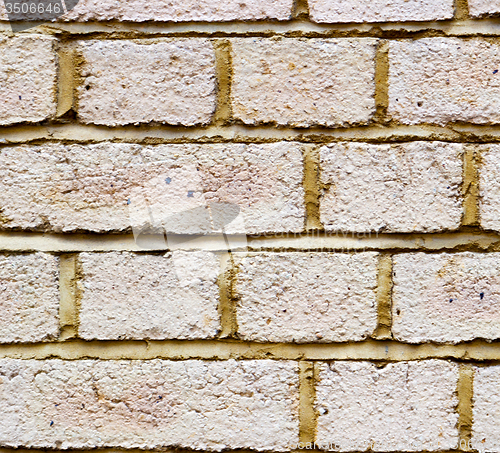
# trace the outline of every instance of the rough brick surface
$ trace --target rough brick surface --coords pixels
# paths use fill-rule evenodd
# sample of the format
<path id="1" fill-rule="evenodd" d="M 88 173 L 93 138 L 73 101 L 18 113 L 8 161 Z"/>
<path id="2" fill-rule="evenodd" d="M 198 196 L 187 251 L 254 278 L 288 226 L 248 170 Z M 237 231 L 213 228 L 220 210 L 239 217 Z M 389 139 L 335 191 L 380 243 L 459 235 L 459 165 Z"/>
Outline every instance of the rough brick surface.
<path id="1" fill-rule="evenodd" d="M 434 341 L 455 343 L 480 338 L 493 340 L 500 338 L 500 254 L 496 253 L 486 254 L 466 252 L 453 254 L 431 254 L 419 253 L 398 255 L 394 257 L 393 318 L 393 333 L 396 339 L 413 343 Z"/>
<path id="2" fill-rule="evenodd" d="M 500 146 L 495 144 L 479 145 L 477 149 L 480 151 L 480 160 L 479 171 L 480 179 L 479 183 L 480 191 L 479 205 L 480 209 L 480 223 L 483 228 L 493 230 L 500 230 Z"/>
<path id="3" fill-rule="evenodd" d="M 269 231 L 302 231 L 304 223 L 304 195 L 302 185 L 303 174 L 301 144 L 283 142 L 274 144 L 252 145 L 239 144 L 173 145 L 144 146 L 128 144 L 104 143 L 93 145 L 70 145 L 50 144 L 0 149 L 0 188 L 4 196 L 0 198 L 0 224 L 5 228 L 18 228 L 60 231 L 88 230 L 97 232 L 122 231 L 133 226 L 139 230 L 147 226 L 154 226 L 173 233 L 208 233 L 220 230 L 221 223 L 231 233 L 255 233 Z M 216 206 L 210 211 L 205 210 L 206 206 Z"/>
<path id="4" fill-rule="evenodd" d="M 50 37 L 29 35 L 29 37 L 0 37 L 0 125 L 5 125 L 23 122 L 37 122 L 45 120 L 55 115 L 57 88 L 56 84 L 57 68 L 57 58 L 54 49 L 56 40 Z"/>
<path id="5" fill-rule="evenodd" d="M 394 119 L 406 124 L 429 123 L 445 124 L 460 121 L 483 124 L 500 122 L 500 45 L 480 39 L 467 40 L 452 38 L 426 38 L 418 40 L 391 41 L 389 53 L 389 104 L 388 113 Z"/>
<path id="6" fill-rule="evenodd" d="M 435 231 L 459 228 L 462 214 L 461 184 L 462 180 L 462 145 L 439 142 L 415 142 L 391 145 L 386 145 L 346 142 L 323 146 L 320 151 L 321 167 L 321 181 L 324 187 L 320 202 L 321 219 L 327 230 L 364 232 L 369 231 L 398 232 Z"/>
<path id="7" fill-rule="evenodd" d="M 82 274 L 82 289 L 79 331 L 80 336 L 85 339 L 197 339 L 214 337 L 220 328 L 218 309 L 219 293 L 217 282 L 220 266 L 216 256 L 209 252 L 179 252 L 162 256 L 125 253 L 80 254 L 80 261 Z"/>
<path id="8" fill-rule="evenodd" d="M 438 0 L 397 0 L 364 2 L 360 0 L 308 0 L 311 19 L 315 22 L 324 23 L 330 23 L 343 22 L 350 23 L 400 21 L 427 21 L 449 19 L 453 17 L 454 11 L 453 1 L 449 0 L 444 1 Z"/>
<path id="9" fill-rule="evenodd" d="M 219 450 L 226 448 L 249 448 L 257 450 L 287 451 L 298 441 L 298 387 L 297 364 L 283 361 L 224 361 L 216 362 L 194 361 L 98 361 L 86 360 L 65 362 L 58 360 L 37 361 L 4 359 L 0 361 L 1 390 L 3 397 L 0 403 L 0 441 L 2 445 L 58 449 L 103 447 L 107 446 L 127 448 L 155 448 L 173 446 L 183 448 Z"/>
<path id="10" fill-rule="evenodd" d="M 468 4 L 469 12 L 470 16 L 477 18 L 477 17 L 481 17 L 491 15 L 498 15 L 500 12 L 500 0 L 468 0 Z"/>
<path id="11" fill-rule="evenodd" d="M 473 399 L 473 413 L 472 436 L 471 443 L 473 448 L 480 451 L 497 452 L 500 448 L 500 393 L 497 391 L 500 386 L 500 366 L 492 366 L 484 368 L 480 367 L 475 368 L 473 386 L 474 386 Z"/>
<path id="12" fill-rule="evenodd" d="M 232 39 L 232 58 L 233 68 L 232 91 L 232 106 L 235 117 L 247 124 L 270 123 L 305 127 L 316 125 L 335 126 L 369 122 L 375 110 L 374 97 L 374 76 L 376 39 L 268 39 L 257 38 L 253 39 Z"/>
<path id="13" fill-rule="evenodd" d="M 377 312 L 375 296 L 375 290 L 377 283 L 377 253 L 346 254 L 324 253 L 267 253 L 247 256 L 236 255 L 235 262 L 238 268 L 234 290 L 238 301 L 237 312 L 238 334 L 243 339 L 252 341 L 271 342 L 351 341 L 361 340 L 372 334 L 377 324 Z"/>
<path id="14" fill-rule="evenodd" d="M 78 91 L 78 116 L 83 122 L 114 126 L 118 125 L 156 122 L 188 126 L 209 123 L 216 106 L 215 57 L 212 43 L 205 39 L 180 39 L 146 43 L 139 43 L 128 41 L 99 41 L 81 42 L 79 47 L 84 61 L 79 73 L 83 79 Z"/>
<path id="15" fill-rule="evenodd" d="M 0 255 L 0 342 L 32 342 L 56 338 L 59 332 L 59 324 L 58 311 L 59 307 L 58 270 L 58 258 L 47 254 L 38 253 L 22 255 Z"/>
<path id="16" fill-rule="evenodd" d="M 293 4 L 293 0 L 275 0 L 271 1 L 261 0 L 226 0 L 219 2 L 215 2 L 208 0 L 176 0 L 167 2 L 142 0 L 134 0 L 125 2 L 118 0 L 80 0 L 75 9 L 64 17 L 68 20 L 87 21 L 92 20 L 105 21 L 114 20 L 138 22 L 147 21 L 172 21 L 176 22 L 193 21 L 207 21 L 211 22 L 239 20 L 254 20 L 271 19 L 286 20 L 290 18 Z"/>
<path id="17" fill-rule="evenodd" d="M 321 365 L 316 396 L 316 405 L 319 412 L 318 420 L 317 443 L 333 443 L 339 451 L 431 451 L 453 449 L 458 447 L 458 431 L 456 427 L 458 416 L 455 410 L 457 399 L 455 395 L 458 377 L 458 366 L 449 362 L 437 360 L 391 363 L 379 368 L 374 364 L 366 362 L 335 362 Z"/>

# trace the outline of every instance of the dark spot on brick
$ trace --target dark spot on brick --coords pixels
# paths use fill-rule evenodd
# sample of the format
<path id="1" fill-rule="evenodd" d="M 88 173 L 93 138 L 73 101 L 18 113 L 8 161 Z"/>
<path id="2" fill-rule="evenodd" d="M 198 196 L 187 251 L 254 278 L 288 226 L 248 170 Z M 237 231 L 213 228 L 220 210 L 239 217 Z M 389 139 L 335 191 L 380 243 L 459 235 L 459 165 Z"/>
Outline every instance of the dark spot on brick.
<path id="1" fill-rule="evenodd" d="M 171 183 L 172 179 L 169 177 L 168 176 L 165 180 L 165 181 L 167 185 Z"/>
<path id="2" fill-rule="evenodd" d="M 20 94 L 19 96 L 19 100 L 22 100 L 22 96 Z"/>
<path id="3" fill-rule="evenodd" d="M 127 205 L 130 205 L 131 203 L 130 197 L 127 201 Z"/>
<path id="4" fill-rule="evenodd" d="M 480 295 L 480 296 L 481 301 L 484 297 L 484 292 L 481 292 Z"/>
<path id="5" fill-rule="evenodd" d="M 417 102 L 418 107 L 422 107 L 423 103 L 424 102 L 418 101 L 420 102 Z"/>
<path id="6" fill-rule="evenodd" d="M 449 299 L 449 302 L 452 303 L 453 301 L 453 299 Z"/>
<path id="7" fill-rule="evenodd" d="M 50 426 L 53 426 L 54 425 L 54 421 L 51 421 L 50 424 Z"/>
<path id="8" fill-rule="evenodd" d="M 496 68 L 493 72 L 493 74 L 497 74 L 499 70 L 497 69 Z"/>

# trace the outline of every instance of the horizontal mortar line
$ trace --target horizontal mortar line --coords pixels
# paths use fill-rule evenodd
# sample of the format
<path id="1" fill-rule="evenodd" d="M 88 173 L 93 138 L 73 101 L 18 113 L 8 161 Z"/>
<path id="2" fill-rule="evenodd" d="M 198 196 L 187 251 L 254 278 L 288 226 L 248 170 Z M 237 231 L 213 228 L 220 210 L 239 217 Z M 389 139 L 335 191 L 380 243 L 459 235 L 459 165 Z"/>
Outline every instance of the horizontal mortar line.
<path id="1" fill-rule="evenodd" d="M 316 23 L 304 20 L 278 21 L 267 21 L 199 22 L 121 22 L 117 21 L 105 22 L 65 22 L 53 23 L 33 22 L 34 28 L 28 29 L 23 33 L 34 33 L 76 35 L 82 38 L 86 35 L 107 34 L 129 35 L 135 38 L 145 35 L 165 35 L 212 36 L 277 35 L 293 34 L 295 36 L 313 37 L 325 35 L 330 36 L 360 35 L 364 36 L 371 34 L 379 36 L 385 32 L 389 32 L 393 38 L 394 32 L 400 32 L 401 36 L 421 32 L 435 32 L 450 36 L 500 35 L 500 19 L 494 18 L 472 19 L 460 21 L 450 20 L 423 22 L 383 22 L 361 23 Z M 0 33 L 11 33 L 11 28 L 9 22 L 3 20 L 0 24 Z"/>
<path id="2" fill-rule="evenodd" d="M 78 124 L 53 124 L 51 125 L 31 125 L 0 127 L 0 145 L 6 145 L 45 140 L 57 140 L 84 143 L 110 141 L 164 143 L 207 142 L 253 142 L 300 141 L 316 143 L 343 141 L 394 142 L 416 140 L 439 140 L 453 142 L 493 142 L 500 141 L 500 126 L 458 125 L 447 126 L 421 125 L 409 126 L 405 125 L 385 126 L 380 125 L 360 126 L 348 128 L 290 128 L 270 126 L 247 126 L 243 125 L 192 127 L 181 127 L 162 125 L 150 125 L 113 127 Z"/>
<path id="3" fill-rule="evenodd" d="M 367 340 L 355 343 L 344 343 L 326 344 L 260 343 L 231 340 L 201 340 L 193 341 L 169 340 L 135 341 L 131 340 L 111 341 L 98 341 L 69 340 L 61 342 L 26 344 L 0 344 L 0 358 L 35 359 L 43 360 L 53 358 L 68 360 L 89 359 L 118 360 L 122 359 L 139 360 L 163 359 L 180 360 L 192 359 L 213 360 L 225 360 L 234 359 L 243 360 L 260 359 L 283 360 L 364 360 L 397 361 L 432 359 L 454 359 L 464 361 L 500 361 L 500 343 L 490 343 L 480 340 L 454 345 L 425 344 L 411 345 L 390 340 L 386 341 Z"/>
<path id="4" fill-rule="evenodd" d="M 407 251 L 459 251 L 471 249 L 487 252 L 499 250 L 500 242 L 500 234 L 489 232 L 455 232 L 453 233 L 409 233 L 405 234 L 351 233 L 322 233 L 271 235 L 228 235 L 230 245 L 234 243 L 233 251 L 257 251 L 287 250 L 308 251 L 326 250 L 347 252 L 356 251 L 378 250 Z M 158 241 L 158 237 L 152 237 L 150 243 L 147 236 L 142 236 L 138 245 L 133 234 L 79 234 L 75 233 L 59 234 L 27 232 L 0 232 L 0 252 L 32 252 L 36 251 L 57 253 L 74 252 L 96 252 L 119 251 L 146 252 L 177 250 L 204 250 L 218 252 L 228 251 L 228 245 L 223 235 L 185 235 L 167 234 L 167 240 Z"/>

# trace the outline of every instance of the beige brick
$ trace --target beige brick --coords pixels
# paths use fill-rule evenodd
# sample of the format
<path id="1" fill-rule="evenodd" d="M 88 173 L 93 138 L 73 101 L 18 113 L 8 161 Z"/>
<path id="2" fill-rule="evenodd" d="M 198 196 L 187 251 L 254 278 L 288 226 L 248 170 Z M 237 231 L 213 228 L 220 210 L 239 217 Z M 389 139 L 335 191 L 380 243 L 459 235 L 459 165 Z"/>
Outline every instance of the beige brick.
<path id="1" fill-rule="evenodd" d="M 238 334 L 243 340 L 266 342 L 308 342 L 355 341 L 363 339 L 372 334 L 377 324 L 377 310 L 375 296 L 375 291 L 377 284 L 377 254 L 369 252 L 356 254 L 322 253 L 265 253 L 247 256 L 236 254 L 234 259 L 238 269 L 234 290 L 238 301 L 237 312 Z"/>
<path id="2" fill-rule="evenodd" d="M 187 361 L 140 360 L 100 361 L 87 360 L 73 361 L 49 360 L 43 361 L 0 359 L 1 392 L 0 409 L 0 442 L 3 446 L 66 449 L 74 448 L 85 449 L 102 447 L 135 448 L 147 449 L 165 447 L 191 448 L 197 450 L 216 450 L 245 448 L 261 451 L 287 451 L 298 441 L 298 389 L 297 364 L 292 362 L 264 360 L 260 361 Z"/>
<path id="3" fill-rule="evenodd" d="M 83 253 L 79 256 L 82 274 L 81 285 L 82 289 L 79 332 L 80 336 L 85 339 L 197 339 L 214 337 L 220 328 L 218 309 L 219 293 L 217 282 L 220 267 L 218 258 L 211 252 L 178 252 L 161 256 L 153 255 L 139 255 L 131 253 L 105 253 L 97 254 Z"/>
<path id="4" fill-rule="evenodd" d="M 478 253 L 466 252 L 451 254 L 432 254 L 418 253 L 398 255 L 394 257 L 393 320 L 393 333 L 396 339 L 412 343 L 429 342 L 429 341 L 455 343 L 480 338 L 491 340 L 500 338 L 500 253 Z"/>
<path id="5" fill-rule="evenodd" d="M 155 122 L 188 126 L 210 123 L 216 104 L 215 60 L 213 44 L 207 39 L 179 39 L 140 43 L 129 41 L 83 41 L 78 45 L 84 61 L 79 73 L 82 79 L 78 92 L 78 114 L 80 121 L 111 126 Z"/>
<path id="6" fill-rule="evenodd" d="M 321 147 L 321 181 L 324 187 L 320 202 L 321 219 L 327 230 L 364 232 L 369 231 L 392 232 L 432 232 L 458 228 L 461 222 L 462 210 L 461 184 L 462 180 L 462 145 L 439 142 L 414 142 L 399 144 L 373 144 L 346 142 Z"/>
<path id="7" fill-rule="evenodd" d="M 487 16 L 492 15 L 498 15 L 500 12 L 500 0 L 468 0 L 469 15 L 475 18 Z"/>
<path id="8" fill-rule="evenodd" d="M 368 123 L 375 111 L 374 94 L 374 76 L 376 39 L 269 39 L 255 38 L 253 39 L 232 39 L 232 50 L 233 77 L 232 82 L 232 104 L 234 116 L 246 124 L 271 123 L 281 125 L 300 126 L 304 127 L 318 125 L 333 126 Z"/>
<path id="9" fill-rule="evenodd" d="M 480 39 L 467 40 L 452 38 L 427 38 L 413 41 L 391 41 L 389 53 L 389 104 L 388 113 L 394 119 L 406 124 L 429 123 L 446 124 L 450 122 L 468 122 L 480 124 L 496 123 L 500 121 L 500 45 Z"/>
<path id="10" fill-rule="evenodd" d="M 478 145 L 477 149 L 480 153 L 479 177 L 480 181 L 479 185 L 480 189 L 479 205 L 480 221 L 482 228 L 490 230 L 500 230 L 500 145 L 493 144 L 487 145 Z"/>
<path id="11" fill-rule="evenodd" d="M 133 225 L 139 229 L 149 225 L 163 228 L 172 233 L 207 233 L 221 229 L 209 222 L 205 223 L 206 207 L 227 204 L 236 205 L 227 209 L 230 221 L 225 230 L 234 233 L 256 233 L 268 231 L 302 231 L 304 223 L 304 195 L 302 187 L 302 146 L 296 143 L 252 144 L 159 145 L 147 146 L 103 142 L 93 145 L 65 145 L 50 143 L 38 146 L 5 147 L 0 149 L 0 189 L 4 195 L 0 200 L 1 215 L 0 220 L 3 228 L 18 228 L 65 232 L 83 230 L 99 232 L 127 230 Z M 217 221 L 217 213 L 212 209 L 212 215 Z"/>
<path id="12" fill-rule="evenodd" d="M 125 2 L 118 0 L 81 0 L 72 12 L 63 17 L 67 20 L 86 21 L 104 21 L 115 20 L 136 22 L 149 21 L 171 21 L 175 22 L 194 21 L 206 21 L 211 22 L 241 20 L 256 20 L 269 19 L 286 20 L 290 19 L 293 4 L 293 0 L 275 0 L 271 1 L 261 0 L 227 0 L 216 2 L 205 0 L 175 0 L 167 2 L 142 0 L 133 0 Z"/>
<path id="13" fill-rule="evenodd" d="M 334 444 L 337 451 L 373 451 L 377 452 L 408 451 L 438 451 L 456 449 L 458 445 L 457 415 L 455 408 L 457 404 L 456 391 L 458 376 L 458 366 L 449 362 L 437 360 L 391 363 L 379 368 L 376 364 L 365 362 L 336 362 L 320 365 L 319 381 L 316 393 L 316 405 L 319 415 L 316 442 L 320 444 Z"/>
<path id="14" fill-rule="evenodd" d="M 58 258 L 53 256 L 41 253 L 34 254 L 12 255 L 0 255 L 0 342 L 33 342 L 56 338 L 59 332 L 59 322 L 58 311 L 59 307 L 58 270 Z"/>
<path id="15" fill-rule="evenodd" d="M 335 23 L 339 22 L 346 23 L 378 22 L 399 21 L 428 21 L 448 19 L 452 18 L 454 13 L 454 5 L 452 0 L 441 1 L 437 0 L 400 0 L 364 2 L 360 0 L 308 0 L 311 19 L 315 22 L 324 23 Z"/>
<path id="16" fill-rule="evenodd" d="M 497 391 L 500 386 L 500 366 L 492 366 L 488 367 L 476 367 L 474 371 L 473 390 L 473 419 L 471 445 L 473 449 L 483 452 L 496 452 L 500 450 L 500 393 Z"/>
<path id="17" fill-rule="evenodd" d="M 56 40 L 50 37 L 29 35 L 21 37 L 0 37 L 0 125 L 5 125 L 24 122 L 34 123 L 51 118 L 55 113 L 57 88 L 56 84 L 57 70 L 57 58 L 54 48 Z"/>

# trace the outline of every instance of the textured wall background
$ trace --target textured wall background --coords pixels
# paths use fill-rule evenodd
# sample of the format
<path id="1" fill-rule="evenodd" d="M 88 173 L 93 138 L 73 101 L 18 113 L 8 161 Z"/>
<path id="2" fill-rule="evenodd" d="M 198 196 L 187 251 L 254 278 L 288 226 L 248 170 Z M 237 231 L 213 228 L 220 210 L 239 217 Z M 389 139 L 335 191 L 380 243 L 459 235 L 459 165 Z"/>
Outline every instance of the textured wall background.
<path id="1" fill-rule="evenodd" d="M 94 450 L 171 450 L 296 452 L 305 449 L 363 452 L 500 451 L 500 18 L 500 2 L 490 0 L 346 0 L 131 0 L 82 0 L 70 13 L 55 21 L 13 34 L 2 4 L 0 10 L 0 446 L 3 453 L 16 449 Z M 221 237 L 222 223 L 230 235 Z"/>

